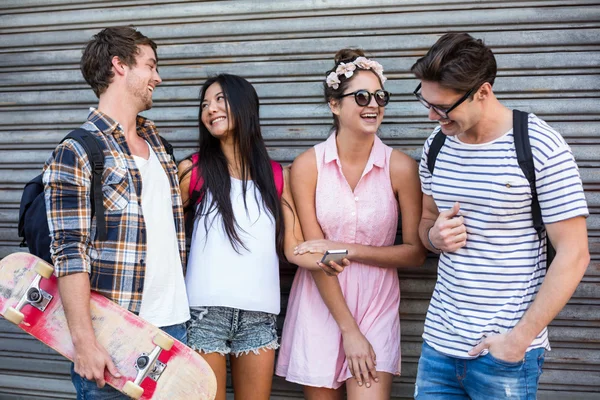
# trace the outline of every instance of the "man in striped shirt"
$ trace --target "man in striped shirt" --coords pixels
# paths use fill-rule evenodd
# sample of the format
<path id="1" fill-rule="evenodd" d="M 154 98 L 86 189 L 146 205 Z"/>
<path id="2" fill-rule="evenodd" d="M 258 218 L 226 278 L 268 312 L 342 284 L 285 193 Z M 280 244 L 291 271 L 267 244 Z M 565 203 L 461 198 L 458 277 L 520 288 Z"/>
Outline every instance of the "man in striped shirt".
<path id="1" fill-rule="evenodd" d="M 531 209 L 532 196 L 529 184 L 518 164 L 514 144 L 512 111 L 497 101 L 492 88 L 496 74 L 496 63 L 493 53 L 483 42 L 467 34 L 449 33 L 440 38 L 425 55 L 413 65 L 412 71 L 421 82 L 415 91 L 416 98 L 429 109 L 429 119 L 440 123 L 424 145 L 420 168 L 423 197 L 423 209 L 419 232 L 422 241 L 429 250 L 439 254 L 438 277 L 427 314 L 423 336 L 424 342 L 419 363 L 415 393 L 415 399 L 535 399 L 545 351 L 550 349 L 546 327 L 565 305 L 585 273 L 589 260 L 585 219 L 588 211 L 577 166 L 569 147 L 561 135 L 534 114 L 529 114 L 528 128 L 535 167 L 537 191 L 547 235 L 556 249 L 556 257 L 546 272 L 545 235 L 541 241 L 533 225 Z M 447 137 L 438 155 L 433 174 L 428 169 L 429 148 L 435 135 L 440 129 Z"/>
<path id="2" fill-rule="evenodd" d="M 175 162 L 166 152 L 153 122 L 137 114 L 151 108 L 153 91 L 161 82 L 157 67 L 156 43 L 131 27 L 112 27 L 103 30 L 93 37 L 84 50 L 81 62 L 82 74 L 99 99 L 98 107 L 91 109 L 82 128 L 93 134 L 103 149 L 105 158 L 102 176 L 102 191 L 106 223 L 106 240 L 100 240 L 96 233 L 96 218 L 91 218 L 92 212 L 90 193 L 92 167 L 85 151 L 79 143 L 71 139 L 61 142 L 47 162 L 44 173 L 45 199 L 51 239 L 51 252 L 61 296 L 75 351 L 71 375 L 79 399 L 124 399 L 129 398 L 104 383 L 105 369 L 116 378 L 119 374 L 106 350 L 96 340 L 90 312 L 90 290 L 96 291 L 159 327 L 180 341 L 186 342 L 185 322 L 190 318 L 184 280 L 185 240 L 183 212 Z"/>

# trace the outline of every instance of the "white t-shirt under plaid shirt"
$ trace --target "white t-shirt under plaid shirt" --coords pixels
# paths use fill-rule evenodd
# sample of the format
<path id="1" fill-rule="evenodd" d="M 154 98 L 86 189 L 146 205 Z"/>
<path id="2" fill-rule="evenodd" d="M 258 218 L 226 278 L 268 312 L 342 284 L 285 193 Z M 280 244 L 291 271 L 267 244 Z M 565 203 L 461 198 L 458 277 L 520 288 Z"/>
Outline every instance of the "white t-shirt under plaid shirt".
<path id="1" fill-rule="evenodd" d="M 423 194 L 432 196 L 440 212 L 451 208 L 458 200 L 467 231 L 467 245 L 453 253 L 442 253 L 439 260 L 437 281 L 426 318 L 423 338 L 431 347 L 446 355 L 463 358 L 473 358 L 466 353 L 486 335 L 505 332 L 515 326 L 533 301 L 542 283 L 546 270 L 545 238 L 541 243 L 534 228 L 531 213 L 531 189 L 518 164 L 512 130 L 493 141 L 482 144 L 466 144 L 454 137 L 448 137 L 437 158 L 433 176 L 429 172 L 427 165 L 429 147 L 439 127 L 432 134 L 425 143 L 420 165 L 420 176 Z M 578 169 L 569 146 L 559 134 L 542 120 L 530 113 L 528 123 L 531 146 L 534 159 L 538 197 L 544 223 L 549 224 L 580 216 L 589 216 Z M 547 329 L 543 329 L 527 350 L 542 347 L 550 350 Z"/>

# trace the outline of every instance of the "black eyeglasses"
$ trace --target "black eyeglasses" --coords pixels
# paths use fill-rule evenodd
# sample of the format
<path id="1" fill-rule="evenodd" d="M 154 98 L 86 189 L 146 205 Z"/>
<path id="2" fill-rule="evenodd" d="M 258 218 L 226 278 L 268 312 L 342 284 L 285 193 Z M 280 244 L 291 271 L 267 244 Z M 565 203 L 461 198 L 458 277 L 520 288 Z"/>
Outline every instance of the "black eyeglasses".
<path id="1" fill-rule="evenodd" d="M 391 93 L 387 91 L 383 90 L 377 90 L 373 93 L 369 92 L 365 89 L 341 95 L 340 97 L 344 97 L 354 95 L 355 102 L 360 106 L 368 106 L 371 101 L 371 96 L 373 96 L 376 102 L 379 106 L 384 107 L 390 102 Z"/>
<path id="2" fill-rule="evenodd" d="M 463 103 L 478 87 L 477 85 L 470 90 L 462 97 L 450 107 L 447 109 L 443 109 L 437 106 L 431 104 L 425 100 L 419 92 L 421 88 L 421 82 L 419 84 L 413 93 L 420 102 L 428 109 L 432 108 L 438 115 L 444 119 L 449 119 L 448 114 L 453 110 Z"/>

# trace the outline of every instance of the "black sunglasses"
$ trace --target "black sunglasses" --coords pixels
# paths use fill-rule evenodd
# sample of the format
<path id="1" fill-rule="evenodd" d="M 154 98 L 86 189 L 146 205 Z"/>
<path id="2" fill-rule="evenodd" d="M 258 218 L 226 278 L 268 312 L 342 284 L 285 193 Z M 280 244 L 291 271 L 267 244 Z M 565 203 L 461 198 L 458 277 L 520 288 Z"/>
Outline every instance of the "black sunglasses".
<path id="1" fill-rule="evenodd" d="M 421 88 L 421 82 L 419 84 L 413 93 L 416 97 L 418 101 L 422 103 L 428 109 L 432 108 L 438 115 L 444 119 L 449 119 L 448 114 L 453 110 L 463 103 L 475 90 L 478 86 L 474 87 L 470 90 L 462 97 L 450 107 L 447 109 L 443 109 L 437 106 L 431 104 L 425 100 L 419 92 Z"/>
<path id="2" fill-rule="evenodd" d="M 355 102 L 360 106 L 368 106 L 371 101 L 371 96 L 373 96 L 376 102 L 379 106 L 384 107 L 390 102 L 391 93 L 387 91 L 383 90 L 377 90 L 373 93 L 371 93 L 366 90 L 362 89 L 357 91 L 341 95 L 340 98 L 344 97 L 354 95 Z"/>

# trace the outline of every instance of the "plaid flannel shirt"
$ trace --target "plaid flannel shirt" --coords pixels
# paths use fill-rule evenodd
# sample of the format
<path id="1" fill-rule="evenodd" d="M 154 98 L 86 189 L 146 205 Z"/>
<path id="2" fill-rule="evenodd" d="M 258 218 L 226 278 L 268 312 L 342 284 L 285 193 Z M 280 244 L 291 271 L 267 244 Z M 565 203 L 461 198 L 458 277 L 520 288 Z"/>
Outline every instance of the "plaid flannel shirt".
<path id="1" fill-rule="evenodd" d="M 146 230 L 141 204 L 142 183 L 140 173 L 132 156 L 120 125 L 105 114 L 91 108 L 87 122 L 81 126 L 96 135 L 104 146 L 105 163 L 102 181 L 107 233 L 107 240 L 102 242 L 96 240 L 96 217 L 92 218 L 90 193 L 91 179 L 91 167 L 86 152 L 76 141 L 69 139 L 58 146 L 46 163 L 44 170 L 45 200 L 51 238 L 51 252 L 57 277 L 86 271 L 90 276 L 91 289 L 98 292 L 133 312 L 139 313 L 144 284 L 146 248 Z M 174 221 L 184 274 L 186 259 L 184 220 L 176 165 L 163 147 L 153 121 L 137 116 L 137 133 L 150 144 L 164 169 L 170 182 Z"/>

